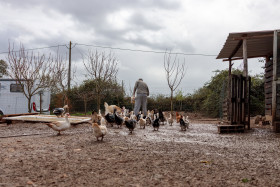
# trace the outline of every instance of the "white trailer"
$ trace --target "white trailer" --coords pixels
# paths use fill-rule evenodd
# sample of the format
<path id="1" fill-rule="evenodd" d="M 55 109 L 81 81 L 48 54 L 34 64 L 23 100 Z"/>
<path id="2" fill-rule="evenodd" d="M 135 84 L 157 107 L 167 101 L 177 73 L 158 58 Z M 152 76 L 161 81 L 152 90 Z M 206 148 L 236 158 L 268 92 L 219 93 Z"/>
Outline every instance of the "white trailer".
<path id="1" fill-rule="evenodd" d="M 20 85 L 16 83 L 16 81 L 12 79 L 0 79 L 0 115 L 27 113 L 28 113 L 28 101 L 26 97 L 24 96 L 23 91 Z M 33 96 L 31 100 L 32 108 L 32 112 L 40 112 L 40 108 L 42 113 L 46 114 L 50 114 L 50 91 L 48 90 L 44 90 Z"/>

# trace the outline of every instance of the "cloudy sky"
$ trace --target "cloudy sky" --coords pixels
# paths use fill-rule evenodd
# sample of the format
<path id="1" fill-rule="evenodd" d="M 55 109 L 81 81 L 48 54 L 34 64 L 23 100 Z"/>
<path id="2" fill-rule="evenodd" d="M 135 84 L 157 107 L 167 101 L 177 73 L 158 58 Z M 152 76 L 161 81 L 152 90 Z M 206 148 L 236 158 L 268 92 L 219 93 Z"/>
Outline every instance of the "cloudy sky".
<path id="1" fill-rule="evenodd" d="M 133 87 L 136 80 L 141 76 L 148 84 L 152 94 L 165 94 L 169 93 L 163 64 L 164 54 L 155 52 L 169 51 L 187 54 L 177 56 L 178 60 L 186 65 L 186 74 L 179 88 L 186 94 L 191 93 L 202 86 L 214 75 L 213 71 L 227 68 L 228 64 L 216 59 L 229 33 L 234 32 L 239 32 L 280 29 L 279 23 L 280 17 L 280 1 L 274 0 L 194 0 L 78 0 L 0 0 L 0 59 L 5 59 L 9 43 L 17 44 L 21 43 L 28 49 L 61 45 L 58 50 L 66 56 L 67 49 L 64 45 L 69 45 L 69 41 L 76 44 L 72 51 L 72 60 L 77 72 L 76 82 L 82 81 L 85 77 L 85 72 L 82 63 L 82 56 L 90 50 L 109 51 L 105 48 L 100 48 L 95 46 L 111 47 L 115 49 L 110 49 L 119 61 L 118 81 L 123 81 L 127 88 Z M 249 61 L 249 71 L 251 75 L 262 72 L 262 63 L 255 59 Z M 58 48 L 52 48 L 37 51 L 41 53 L 50 52 L 55 53 Z M 242 62 L 235 62 L 234 68 L 242 68 Z M 132 50 L 120 50 L 115 48 L 126 49 Z M 153 52 L 139 52 L 144 51 L 155 51 Z"/>

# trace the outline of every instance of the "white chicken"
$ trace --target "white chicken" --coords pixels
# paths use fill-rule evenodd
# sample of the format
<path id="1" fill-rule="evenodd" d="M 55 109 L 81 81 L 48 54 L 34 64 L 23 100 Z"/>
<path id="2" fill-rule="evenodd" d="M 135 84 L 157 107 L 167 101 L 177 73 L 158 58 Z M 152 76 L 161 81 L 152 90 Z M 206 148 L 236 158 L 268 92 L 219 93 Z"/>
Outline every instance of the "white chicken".
<path id="1" fill-rule="evenodd" d="M 142 115 L 141 113 L 140 118 L 138 122 L 140 127 L 141 128 L 145 129 L 146 121 L 147 120 L 143 118 L 143 113 Z"/>
<path id="2" fill-rule="evenodd" d="M 172 117 L 172 115 L 171 113 L 169 119 L 168 117 L 168 122 L 170 125 L 171 127 L 174 121 Z"/>
<path id="3" fill-rule="evenodd" d="M 70 126 L 70 120 L 69 122 L 68 116 L 70 116 L 69 113 L 66 113 L 65 116 L 65 121 L 58 121 L 50 123 L 45 124 L 47 125 L 51 128 L 56 131 L 58 131 L 58 134 L 56 135 L 60 135 L 60 132 L 63 131 L 64 131 L 70 128 L 71 124 Z"/>
<path id="4" fill-rule="evenodd" d="M 108 131 L 106 125 L 103 124 L 105 120 L 103 117 L 101 120 L 101 124 L 99 126 L 97 123 L 93 123 L 92 125 L 94 137 L 95 136 L 97 139 L 98 142 L 100 137 L 102 142 L 105 135 L 106 135 Z M 103 118 L 104 120 L 102 120 Z"/>
<path id="5" fill-rule="evenodd" d="M 186 118 L 184 115 L 183 119 L 186 124 L 186 127 L 189 128 L 189 125 L 190 123 L 187 115 Z"/>

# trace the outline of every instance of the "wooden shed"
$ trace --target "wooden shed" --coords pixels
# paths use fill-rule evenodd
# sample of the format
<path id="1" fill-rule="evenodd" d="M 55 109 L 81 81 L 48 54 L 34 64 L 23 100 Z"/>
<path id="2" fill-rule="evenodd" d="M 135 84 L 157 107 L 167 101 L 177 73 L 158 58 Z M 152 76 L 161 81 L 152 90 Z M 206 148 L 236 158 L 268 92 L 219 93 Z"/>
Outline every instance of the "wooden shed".
<path id="1" fill-rule="evenodd" d="M 265 66 L 265 114 L 271 117 L 273 126 L 275 132 L 280 132 L 280 30 L 269 30 L 267 31 L 241 32 L 239 33 L 229 33 L 228 37 L 217 58 L 229 63 L 229 73 L 228 108 L 227 106 L 228 119 L 231 124 L 242 124 L 246 125 L 250 128 L 250 78 L 248 75 L 248 58 L 256 58 L 263 57 L 266 59 Z M 243 60 L 243 74 L 238 77 L 231 75 L 231 68 L 234 60 Z"/>

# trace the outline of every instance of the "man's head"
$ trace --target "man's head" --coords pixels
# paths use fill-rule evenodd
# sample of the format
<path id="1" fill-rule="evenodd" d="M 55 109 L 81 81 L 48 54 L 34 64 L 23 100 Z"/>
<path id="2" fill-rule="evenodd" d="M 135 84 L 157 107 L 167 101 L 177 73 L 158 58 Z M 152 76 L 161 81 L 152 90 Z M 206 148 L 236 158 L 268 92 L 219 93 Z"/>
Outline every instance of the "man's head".
<path id="1" fill-rule="evenodd" d="M 139 81 L 143 81 L 143 79 L 141 78 L 139 78 Z"/>

